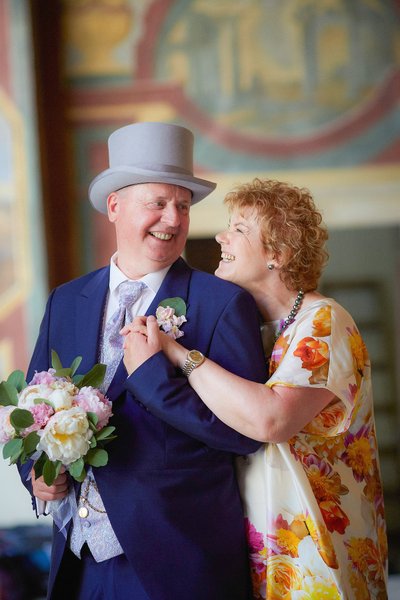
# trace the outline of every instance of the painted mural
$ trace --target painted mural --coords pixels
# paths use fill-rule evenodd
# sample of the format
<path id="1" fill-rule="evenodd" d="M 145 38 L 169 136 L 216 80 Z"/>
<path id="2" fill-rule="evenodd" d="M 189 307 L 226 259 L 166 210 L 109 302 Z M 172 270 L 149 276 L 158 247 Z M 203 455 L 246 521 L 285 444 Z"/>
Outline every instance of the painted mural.
<path id="1" fill-rule="evenodd" d="M 32 101 L 32 91 L 27 74 L 27 58 L 31 53 L 25 55 L 23 51 L 30 42 L 26 30 L 20 26 L 26 19 L 26 7 L 19 3 L 0 2 L 0 199 L 0 381 L 12 370 L 18 368 L 25 370 L 39 324 L 46 288 L 44 280 L 44 259 L 41 253 L 43 233 L 37 221 L 40 205 L 37 193 L 37 175 L 34 171 L 37 159 L 33 138 Z"/>
<path id="2" fill-rule="evenodd" d="M 374 204 L 377 186 L 384 182 L 387 214 L 395 213 L 400 183 L 398 164 L 400 160 L 400 3 L 392 0 L 223 0 L 142 0 L 69 0 L 64 2 L 65 60 L 65 78 L 70 94 L 69 118 L 76 150 L 76 169 L 82 194 L 81 213 L 88 229 L 87 185 L 93 176 L 107 166 L 106 138 L 113 129 L 130 122 L 152 120 L 180 123 L 195 131 L 196 172 L 218 180 L 217 192 L 198 210 L 192 231 L 204 235 L 204 221 L 220 223 L 219 208 L 223 195 L 232 184 L 252 176 L 286 172 L 295 183 L 305 171 L 308 185 L 315 185 L 329 211 L 331 181 L 343 181 L 343 188 L 336 192 L 347 207 L 358 185 L 367 187 L 362 194 L 363 202 Z M 105 220 L 96 216 L 91 239 L 82 252 L 85 270 L 94 264 L 102 264 L 114 244 L 107 236 Z M 215 211 L 215 219 L 204 219 L 204 210 Z"/>

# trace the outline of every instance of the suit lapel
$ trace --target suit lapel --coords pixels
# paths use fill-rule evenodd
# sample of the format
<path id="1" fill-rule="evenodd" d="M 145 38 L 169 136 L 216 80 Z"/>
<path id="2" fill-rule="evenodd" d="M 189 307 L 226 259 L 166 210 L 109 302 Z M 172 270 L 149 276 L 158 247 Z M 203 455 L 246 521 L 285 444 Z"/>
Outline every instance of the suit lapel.
<path id="1" fill-rule="evenodd" d="M 146 312 L 146 316 L 151 315 L 155 315 L 159 303 L 167 298 L 176 297 L 180 297 L 187 303 L 190 279 L 191 275 L 191 270 L 182 258 L 181 258 L 172 265 L 165 278 L 160 288 L 153 301 Z"/>
<path id="2" fill-rule="evenodd" d="M 158 304 L 164 299 L 172 297 L 180 297 L 185 301 L 188 307 L 188 297 L 191 273 L 190 267 L 180 257 L 171 267 L 166 276 L 157 294 L 147 310 L 146 315 L 155 315 Z M 127 374 L 123 361 L 121 360 L 114 377 L 107 391 L 107 395 L 110 400 L 116 400 L 123 391 Z"/>
<path id="3" fill-rule="evenodd" d="M 97 272 L 83 289 L 77 298 L 76 311 L 76 335 L 78 352 L 83 357 L 81 366 L 82 372 L 87 372 L 98 360 L 98 349 L 102 323 L 105 302 L 107 295 L 109 283 L 109 267 Z"/>

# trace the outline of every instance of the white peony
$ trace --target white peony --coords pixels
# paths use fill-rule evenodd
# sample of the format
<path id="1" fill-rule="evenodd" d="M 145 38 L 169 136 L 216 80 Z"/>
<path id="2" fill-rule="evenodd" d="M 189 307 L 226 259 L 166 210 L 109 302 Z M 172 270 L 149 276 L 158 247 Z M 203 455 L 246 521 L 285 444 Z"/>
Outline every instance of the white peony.
<path id="1" fill-rule="evenodd" d="M 11 425 L 10 420 L 10 415 L 16 407 L 12 405 L 8 406 L 0 406 L 0 443 L 5 443 L 9 441 L 13 438 L 15 434 L 15 428 Z"/>
<path id="2" fill-rule="evenodd" d="M 18 407 L 22 409 L 29 409 L 35 405 L 35 399 L 43 398 L 48 399 L 53 390 L 51 387 L 45 384 L 39 384 L 37 385 L 31 385 L 23 389 L 20 393 L 18 397 Z"/>
<path id="3" fill-rule="evenodd" d="M 38 450 L 43 450 L 51 461 L 60 461 L 67 466 L 85 455 L 88 451 L 93 433 L 89 427 L 89 423 L 85 412 L 79 407 L 73 407 L 69 409 L 57 412 L 50 418 L 41 435 L 40 441 L 38 445 Z"/>
<path id="4" fill-rule="evenodd" d="M 73 397 L 70 393 L 68 389 L 58 388 L 51 392 L 48 398 L 54 408 L 55 411 L 64 410 L 70 409 L 72 407 L 72 403 Z"/>

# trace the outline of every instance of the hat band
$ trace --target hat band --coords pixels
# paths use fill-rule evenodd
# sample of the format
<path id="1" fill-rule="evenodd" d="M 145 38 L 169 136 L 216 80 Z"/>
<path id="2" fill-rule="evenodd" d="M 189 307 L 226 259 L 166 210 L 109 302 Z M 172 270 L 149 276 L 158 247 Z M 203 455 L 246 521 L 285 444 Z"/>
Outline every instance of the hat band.
<path id="1" fill-rule="evenodd" d="M 110 165 L 110 168 L 113 169 L 122 170 L 126 168 L 131 169 L 138 169 L 147 171 L 168 173 L 175 173 L 189 176 L 193 178 L 193 172 L 187 169 L 186 169 L 172 165 L 166 164 L 155 163 L 153 164 L 115 165 L 116 166 Z"/>

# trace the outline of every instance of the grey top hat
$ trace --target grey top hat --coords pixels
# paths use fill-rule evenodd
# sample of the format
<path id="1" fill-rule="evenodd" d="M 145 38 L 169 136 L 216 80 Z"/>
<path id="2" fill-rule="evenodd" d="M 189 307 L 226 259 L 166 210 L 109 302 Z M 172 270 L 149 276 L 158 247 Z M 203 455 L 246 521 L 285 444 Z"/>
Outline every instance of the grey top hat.
<path id="1" fill-rule="evenodd" d="M 107 197 L 112 192 L 130 185 L 148 183 L 167 183 L 182 186 L 192 191 L 192 204 L 197 203 L 209 194 L 215 189 L 216 183 L 193 177 L 193 151 L 194 137 L 191 131 L 178 125 L 154 122 L 141 122 L 128 125 L 118 129 L 111 134 L 108 141 L 110 167 L 99 174 L 91 183 L 89 189 L 89 198 L 95 209 L 103 213 L 107 213 Z"/>

